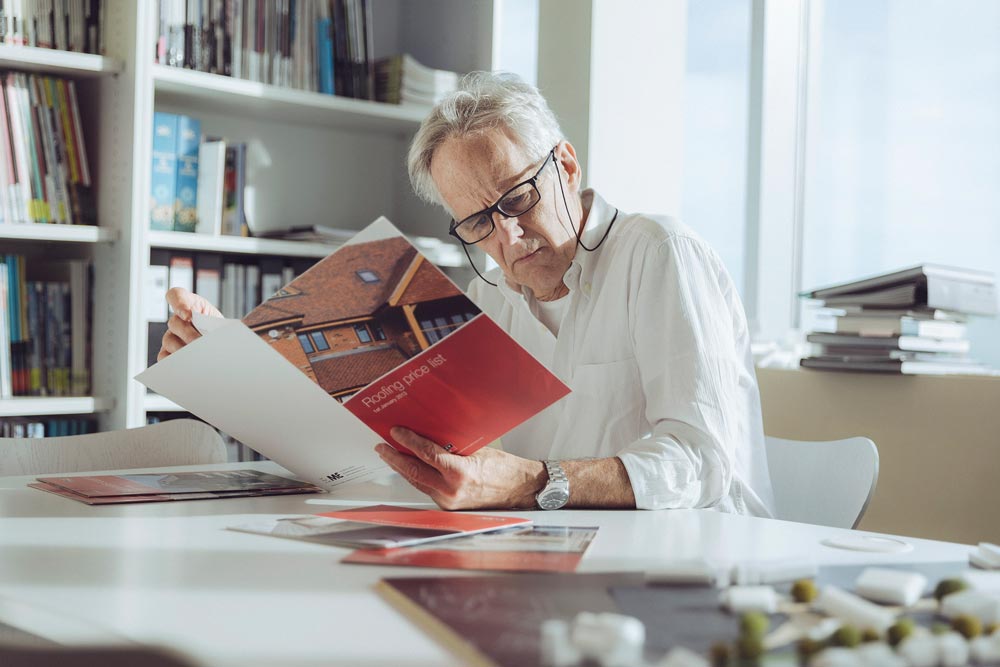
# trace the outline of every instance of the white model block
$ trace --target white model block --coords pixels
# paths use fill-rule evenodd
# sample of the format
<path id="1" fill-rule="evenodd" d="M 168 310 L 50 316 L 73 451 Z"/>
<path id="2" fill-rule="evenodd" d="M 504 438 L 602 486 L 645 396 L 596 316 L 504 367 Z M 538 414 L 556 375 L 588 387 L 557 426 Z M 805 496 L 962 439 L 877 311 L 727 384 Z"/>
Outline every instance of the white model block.
<path id="1" fill-rule="evenodd" d="M 937 637 L 924 635 L 922 636 L 910 636 L 899 644 L 897 653 L 904 658 L 910 667 L 937 667 L 939 656 Z"/>
<path id="2" fill-rule="evenodd" d="M 897 655 L 891 646 L 884 642 L 866 642 L 857 647 L 855 651 L 861 658 L 866 667 L 908 667 L 907 663 L 905 659 Z"/>
<path id="3" fill-rule="evenodd" d="M 642 663 L 645 638 L 645 626 L 639 619 L 629 616 L 611 613 L 585 613 L 578 614 L 573 624 L 572 639 L 574 645 L 584 657 L 592 659 L 603 667 L 633 667 Z"/>
<path id="4" fill-rule="evenodd" d="M 927 585 L 927 577 L 917 572 L 911 572 L 885 568 L 870 567 L 865 569 L 857 579 L 855 585 L 855 592 L 863 597 L 876 602 L 905 606 L 912 606 L 922 597 Z"/>
<path id="5" fill-rule="evenodd" d="M 843 624 L 841 620 L 837 618 L 823 618 L 812 627 L 808 629 L 806 634 L 809 639 L 816 641 L 824 641 L 840 628 Z"/>
<path id="6" fill-rule="evenodd" d="M 720 601 L 723 607 L 735 614 L 750 612 L 774 613 L 777 606 L 777 594 L 771 586 L 733 586 L 721 592 Z"/>
<path id="7" fill-rule="evenodd" d="M 968 662 L 970 654 L 970 649 L 969 644 L 965 637 L 956 632 L 949 632 L 938 636 L 937 635 L 939 663 L 942 667 L 964 667 Z"/>
<path id="8" fill-rule="evenodd" d="M 978 552 L 985 561 L 993 563 L 993 567 L 1000 568 L 1000 545 L 986 542 L 982 542 L 978 544 Z"/>
<path id="9" fill-rule="evenodd" d="M 860 655 L 852 649 L 839 647 L 823 649 L 809 660 L 809 667 L 866 667 L 865 663 Z"/>
<path id="10" fill-rule="evenodd" d="M 709 661 L 703 656 L 683 647 L 678 646 L 671 649 L 660 661 L 656 663 L 656 667 L 710 667 Z"/>
<path id="11" fill-rule="evenodd" d="M 815 562 L 808 559 L 781 559 L 775 560 L 743 563 L 734 565 L 732 569 L 732 583 L 738 585 L 750 585 L 773 584 L 793 581 L 805 578 L 814 578 L 818 572 Z"/>
<path id="12" fill-rule="evenodd" d="M 814 603 L 815 608 L 846 623 L 854 625 L 862 629 L 872 629 L 883 632 L 895 622 L 896 616 L 889 610 L 834 586 L 825 586 Z"/>
<path id="13" fill-rule="evenodd" d="M 722 572 L 720 568 L 703 559 L 666 562 L 647 571 L 645 575 L 647 583 L 654 584 L 695 585 L 713 586 L 720 583 Z"/>
<path id="14" fill-rule="evenodd" d="M 990 636 L 983 636 L 975 638 L 970 642 L 970 652 L 972 657 L 977 663 L 986 664 L 1000 663 L 1000 633 L 995 633 Z"/>
<path id="15" fill-rule="evenodd" d="M 983 557 L 983 555 L 979 552 L 974 552 L 969 554 L 969 561 L 971 565 L 986 570 L 992 570 L 1000 568 L 1000 565 L 996 565 L 993 561 Z"/>
<path id="16" fill-rule="evenodd" d="M 978 570 L 968 570 L 961 575 L 961 578 L 973 589 L 980 592 L 987 593 L 1000 594 L 1000 571 Z"/>
<path id="17" fill-rule="evenodd" d="M 965 614 L 975 616 L 984 624 L 1000 622 L 1000 595 L 981 592 L 977 590 L 964 590 L 946 596 L 941 600 L 940 614 L 950 619 Z"/>
<path id="18" fill-rule="evenodd" d="M 581 656 L 579 651 L 570 639 L 570 628 L 568 622 L 557 619 L 551 619 L 542 623 L 541 627 L 540 656 L 542 665 L 546 667 L 573 667 L 580 662 Z"/>

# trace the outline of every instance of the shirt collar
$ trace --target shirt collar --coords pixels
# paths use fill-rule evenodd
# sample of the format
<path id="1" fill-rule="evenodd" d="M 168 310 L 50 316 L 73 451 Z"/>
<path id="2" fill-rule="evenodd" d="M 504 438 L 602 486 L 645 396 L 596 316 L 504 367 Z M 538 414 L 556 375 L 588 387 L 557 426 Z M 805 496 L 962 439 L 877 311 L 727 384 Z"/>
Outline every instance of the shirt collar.
<path id="1" fill-rule="evenodd" d="M 583 207 L 587 214 L 586 222 L 580 237 L 583 244 L 596 250 L 591 252 L 578 245 L 573 259 L 562 279 L 571 292 L 579 292 L 589 299 L 591 291 L 591 278 L 598 258 L 604 247 L 597 248 L 605 236 L 612 221 L 619 211 L 610 205 L 593 189 L 585 189 L 580 196 Z M 533 298 L 533 294 L 529 288 L 523 286 L 511 287 L 501 272 L 498 271 L 499 278 L 498 287 L 508 302 L 514 302 L 520 298 L 529 299 Z"/>

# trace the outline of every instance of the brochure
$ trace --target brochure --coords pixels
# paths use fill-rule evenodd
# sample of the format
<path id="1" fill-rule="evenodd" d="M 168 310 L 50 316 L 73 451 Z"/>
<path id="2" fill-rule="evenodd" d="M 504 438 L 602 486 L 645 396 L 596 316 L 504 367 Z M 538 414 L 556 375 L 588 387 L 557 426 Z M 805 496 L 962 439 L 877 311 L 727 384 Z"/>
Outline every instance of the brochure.
<path id="1" fill-rule="evenodd" d="M 498 531 L 453 539 L 443 544 L 374 550 L 358 550 L 346 557 L 340 562 L 393 566 L 408 566 L 450 569 L 531 572 L 574 572 L 596 534 L 598 527 L 535 526 L 517 526 Z"/>
<path id="2" fill-rule="evenodd" d="M 367 478 L 385 467 L 372 448 L 383 441 L 406 452 L 388 433 L 393 426 L 405 426 L 457 454 L 470 455 L 569 393 L 568 388 L 469 300 L 456 285 L 426 259 L 384 218 L 378 219 L 349 242 L 277 292 L 240 321 L 196 316 L 194 322 L 203 336 L 136 376 L 139 381 L 308 481 L 328 489 Z"/>
<path id="3" fill-rule="evenodd" d="M 413 545 L 515 527 L 530 525 L 530 520 L 516 517 L 462 513 L 382 505 L 324 513 L 313 516 L 280 518 L 231 527 L 235 531 L 305 540 L 325 544 L 370 549 L 383 549 Z"/>
<path id="4" fill-rule="evenodd" d="M 255 496 L 323 492 L 322 488 L 303 482 L 253 470 L 179 472 L 171 473 L 140 473 L 124 475 L 86 475 L 36 478 L 36 482 L 28 486 L 92 505 Z"/>

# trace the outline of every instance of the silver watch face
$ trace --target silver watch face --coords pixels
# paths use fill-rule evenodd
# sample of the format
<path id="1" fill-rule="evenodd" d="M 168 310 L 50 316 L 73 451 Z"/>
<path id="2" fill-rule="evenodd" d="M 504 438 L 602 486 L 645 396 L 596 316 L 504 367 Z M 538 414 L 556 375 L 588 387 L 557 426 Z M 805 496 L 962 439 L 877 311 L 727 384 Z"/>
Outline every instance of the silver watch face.
<path id="1" fill-rule="evenodd" d="M 569 496 L 567 492 L 562 489 L 549 489 L 538 497 L 538 505 L 544 510 L 552 510 L 561 508 L 568 502 Z"/>

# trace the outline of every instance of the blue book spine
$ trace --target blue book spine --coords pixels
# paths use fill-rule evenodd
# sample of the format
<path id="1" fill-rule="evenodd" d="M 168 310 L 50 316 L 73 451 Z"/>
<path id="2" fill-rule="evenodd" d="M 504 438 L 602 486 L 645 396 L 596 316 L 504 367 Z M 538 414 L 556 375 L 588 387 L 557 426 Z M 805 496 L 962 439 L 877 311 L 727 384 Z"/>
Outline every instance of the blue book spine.
<path id="1" fill-rule="evenodd" d="M 173 230 L 176 195 L 178 115 L 156 111 L 154 117 L 152 152 L 151 196 L 151 209 L 150 228 L 154 230 Z"/>
<path id="2" fill-rule="evenodd" d="M 198 119 L 181 115 L 178 121 L 177 177 L 176 184 L 178 205 L 172 227 L 175 231 L 194 232 L 197 224 L 197 190 L 199 151 L 201 136 L 201 125 Z"/>
<path id="3" fill-rule="evenodd" d="M 319 92 L 334 95 L 333 45 L 332 36 L 332 20 L 328 18 L 317 19 L 316 31 L 318 70 L 318 82 Z"/>

